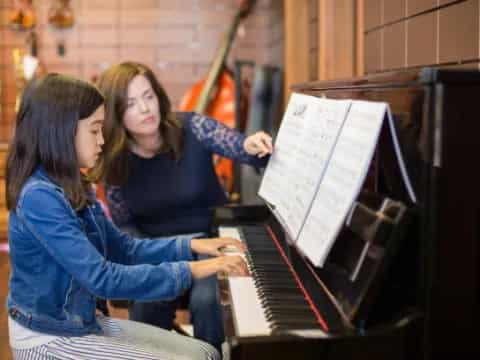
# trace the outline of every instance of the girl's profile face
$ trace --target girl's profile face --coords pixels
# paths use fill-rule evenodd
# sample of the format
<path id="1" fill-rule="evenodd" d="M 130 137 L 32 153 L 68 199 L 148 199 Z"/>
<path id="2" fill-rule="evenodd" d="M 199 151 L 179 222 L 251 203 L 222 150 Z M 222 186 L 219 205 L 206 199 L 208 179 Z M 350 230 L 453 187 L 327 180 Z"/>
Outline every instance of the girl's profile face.
<path id="1" fill-rule="evenodd" d="M 126 110 L 123 116 L 123 123 L 128 132 L 134 137 L 137 137 L 153 135 L 158 131 L 160 122 L 159 101 L 148 79 L 142 75 L 137 75 L 132 80 L 128 86 L 127 93 L 127 99 Z"/>
<path id="2" fill-rule="evenodd" d="M 81 168 L 92 168 L 98 159 L 102 150 L 101 148 L 104 143 L 104 140 L 102 132 L 102 126 L 104 118 L 104 107 L 102 104 L 93 114 L 86 118 L 79 121 L 78 124 L 75 137 L 75 144 L 77 157 Z"/>

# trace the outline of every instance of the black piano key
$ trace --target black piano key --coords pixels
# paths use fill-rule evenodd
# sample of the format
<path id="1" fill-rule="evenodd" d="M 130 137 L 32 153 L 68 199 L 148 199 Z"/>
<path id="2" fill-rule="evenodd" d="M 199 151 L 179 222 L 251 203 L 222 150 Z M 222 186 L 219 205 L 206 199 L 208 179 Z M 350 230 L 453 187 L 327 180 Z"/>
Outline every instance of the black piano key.
<path id="1" fill-rule="evenodd" d="M 320 326 L 296 280 L 279 251 L 277 247 L 264 227 L 252 226 L 242 227 L 243 237 L 247 246 L 246 259 L 253 278 L 259 300 L 267 319 L 272 325 L 274 332 L 279 333 L 283 331 L 319 328 Z"/>
<path id="2" fill-rule="evenodd" d="M 255 263 L 261 264 L 264 263 L 269 263 L 278 264 L 285 267 L 285 263 L 283 259 L 276 254 L 263 252 L 263 253 L 257 252 L 259 253 L 251 253 L 247 254 L 247 258 Z"/>
<path id="3" fill-rule="evenodd" d="M 273 298 L 271 298 L 261 297 L 261 302 L 269 303 L 273 303 L 276 301 L 279 303 L 299 303 L 306 302 L 306 300 L 304 296 L 300 294 L 290 294 L 286 293 L 288 294 L 279 294 Z"/>
<path id="4" fill-rule="evenodd" d="M 309 314 L 269 314 L 265 316 L 269 324 L 280 326 L 285 325 L 296 325 L 309 326 L 313 325 L 317 326 L 318 323 L 315 317 L 309 316 Z"/>
<path id="5" fill-rule="evenodd" d="M 270 283 L 289 284 L 297 284 L 297 283 L 293 277 L 288 276 L 284 276 L 284 274 L 282 273 L 273 272 L 255 269 L 251 269 L 253 270 L 251 271 L 259 281 Z"/>
<path id="6" fill-rule="evenodd" d="M 290 307 L 278 305 L 274 306 L 268 305 L 270 304 L 265 304 L 265 307 L 263 307 L 265 315 L 266 314 L 290 315 L 297 314 L 302 314 L 311 316 L 312 318 L 316 318 L 315 317 L 308 306 Z"/>
<path id="7" fill-rule="evenodd" d="M 319 322 L 314 318 L 314 319 L 297 320 L 295 319 L 283 319 L 279 321 L 275 320 L 271 321 L 273 327 L 281 328 L 282 327 L 303 327 L 320 326 Z"/>
<path id="8" fill-rule="evenodd" d="M 268 301 L 263 305 L 265 305 L 265 309 L 269 309 L 271 311 L 294 311 L 299 312 L 304 311 L 311 312 L 309 305 L 305 302 L 298 304 L 286 302 L 276 302 Z"/>
<path id="9" fill-rule="evenodd" d="M 304 298 L 303 297 L 293 298 L 282 298 L 281 296 L 275 297 L 275 301 L 260 294 L 260 303 L 265 306 L 273 306 L 276 304 L 280 304 L 278 305 L 285 304 L 294 304 L 303 305 L 307 304 Z"/>
<path id="10" fill-rule="evenodd" d="M 306 314 L 266 314 L 265 316 L 268 322 L 273 325 L 277 325 L 288 324 L 288 325 L 295 324 L 310 325 L 314 324 L 314 325 L 318 324 L 315 318 Z"/>
<path id="11" fill-rule="evenodd" d="M 270 286 L 267 284 L 268 285 L 264 285 L 260 290 L 263 291 L 261 292 L 267 295 L 273 295 L 277 292 L 278 294 L 278 291 L 298 291 L 298 287 L 289 285 L 283 285 L 285 286 L 278 285 L 274 285 Z"/>
<path id="12" fill-rule="evenodd" d="M 278 266 L 273 265 L 269 266 L 264 264 L 253 264 L 252 269 L 252 271 L 255 271 L 256 273 L 275 274 L 275 273 L 286 274 L 286 278 L 294 279 L 293 275 L 289 271 L 285 271 L 285 270 Z"/>
<path id="13" fill-rule="evenodd" d="M 270 306 L 267 304 L 264 308 L 264 312 L 266 313 L 273 314 L 277 313 L 278 314 L 311 314 L 310 308 L 308 307 L 289 308 L 280 306 Z"/>

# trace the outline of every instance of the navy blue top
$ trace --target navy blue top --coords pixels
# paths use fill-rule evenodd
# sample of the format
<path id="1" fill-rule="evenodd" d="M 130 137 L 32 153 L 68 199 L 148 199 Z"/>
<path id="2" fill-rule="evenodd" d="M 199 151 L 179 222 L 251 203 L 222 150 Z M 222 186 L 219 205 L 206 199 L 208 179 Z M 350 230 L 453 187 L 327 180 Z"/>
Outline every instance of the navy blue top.
<path id="1" fill-rule="evenodd" d="M 202 232 L 210 232 L 211 220 L 209 208 L 224 204 L 228 201 L 225 193 L 217 178 L 212 161 L 212 154 L 214 153 L 256 166 L 265 166 L 267 159 L 261 159 L 247 154 L 243 148 L 245 136 L 209 117 L 192 113 L 186 113 L 184 119 L 184 149 L 182 158 L 178 161 L 174 160 L 170 154 L 159 154 L 152 158 L 143 158 L 135 154 L 130 155 L 128 182 L 122 187 L 106 186 L 107 201 L 115 223 L 122 227 L 133 228 L 148 236 L 161 236 Z"/>

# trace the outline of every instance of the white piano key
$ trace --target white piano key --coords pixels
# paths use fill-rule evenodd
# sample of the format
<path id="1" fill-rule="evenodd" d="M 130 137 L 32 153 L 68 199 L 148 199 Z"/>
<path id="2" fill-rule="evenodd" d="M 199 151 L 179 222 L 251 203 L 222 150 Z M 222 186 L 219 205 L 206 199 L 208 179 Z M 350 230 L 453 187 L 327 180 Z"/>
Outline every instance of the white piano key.
<path id="1" fill-rule="evenodd" d="M 230 237 L 238 240 L 243 241 L 243 239 L 239 231 L 236 227 L 226 226 L 220 226 L 218 230 L 220 238 L 221 237 Z M 239 255 L 240 253 L 237 248 L 231 245 L 228 245 L 230 246 L 226 246 L 223 250 L 224 255 Z"/>
<path id="2" fill-rule="evenodd" d="M 242 240 L 242 238 L 238 228 L 230 226 L 220 226 L 218 230 L 219 232 L 219 236 L 222 237 L 231 237 L 240 240 Z"/>
<path id="3" fill-rule="evenodd" d="M 229 276 L 227 279 L 229 285 L 231 301 L 235 330 L 237 336 L 267 336 L 271 334 L 271 328 L 266 318 L 255 288 L 255 284 L 252 277 L 233 277 Z M 219 235 L 232 237 L 243 241 L 243 239 L 238 229 L 234 227 L 225 227 L 219 227 Z M 232 247 L 232 249 L 226 249 L 225 255 L 239 255 L 244 256 L 236 248 Z"/>
<path id="4" fill-rule="evenodd" d="M 263 309 L 258 298 L 254 282 L 252 277 L 229 277 L 228 281 L 230 289 L 232 306 L 233 317 L 236 335 L 241 337 L 254 336 L 267 336 L 271 334 L 271 329 L 263 311 Z"/>

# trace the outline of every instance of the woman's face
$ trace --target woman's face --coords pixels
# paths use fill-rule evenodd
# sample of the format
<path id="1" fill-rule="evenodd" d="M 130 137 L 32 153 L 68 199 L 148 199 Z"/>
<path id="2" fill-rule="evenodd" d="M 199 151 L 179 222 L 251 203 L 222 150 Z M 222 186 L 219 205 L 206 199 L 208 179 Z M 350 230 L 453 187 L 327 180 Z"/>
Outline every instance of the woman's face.
<path id="1" fill-rule="evenodd" d="M 92 168 L 98 159 L 102 150 L 101 148 L 104 143 L 104 140 L 102 132 L 102 126 L 104 118 L 104 107 L 102 104 L 93 114 L 86 118 L 79 121 L 78 124 L 75 137 L 75 144 L 78 161 L 81 168 Z"/>
<path id="2" fill-rule="evenodd" d="M 142 75 L 138 75 L 133 78 L 128 87 L 127 92 L 127 106 L 123 118 L 123 123 L 128 132 L 134 137 L 149 136 L 158 132 L 160 121 L 159 101 L 148 79 Z"/>

